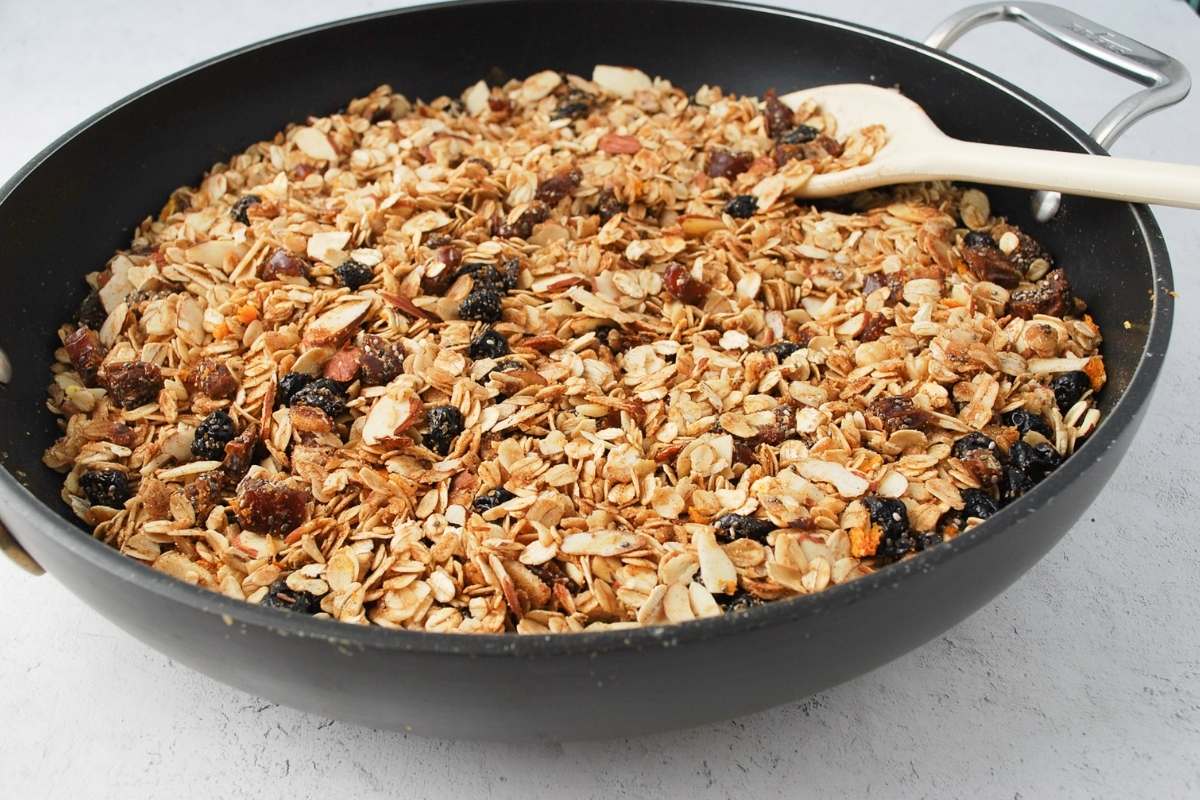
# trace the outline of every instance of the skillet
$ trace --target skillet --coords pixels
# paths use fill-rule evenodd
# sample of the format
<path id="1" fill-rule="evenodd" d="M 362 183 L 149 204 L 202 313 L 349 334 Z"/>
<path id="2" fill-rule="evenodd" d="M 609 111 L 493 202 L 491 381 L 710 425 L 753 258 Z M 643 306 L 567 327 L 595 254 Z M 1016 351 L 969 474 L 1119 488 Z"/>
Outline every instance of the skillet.
<path id="1" fill-rule="evenodd" d="M 1075 455 L 1032 491 L 971 532 L 905 561 L 822 593 L 677 626 L 557 636 L 452 635 L 355 627 L 248 605 L 187 585 L 133 562 L 86 535 L 59 498 L 60 476 L 41 465 L 41 453 L 59 433 L 43 402 L 57 329 L 83 298 L 83 275 L 129 241 L 132 223 L 155 211 L 175 186 L 196 183 L 203 168 L 310 114 L 326 114 L 384 81 L 413 98 L 454 94 L 494 68 L 519 77 L 548 67 L 587 75 L 595 63 L 632 64 L 692 91 L 707 82 L 741 94 L 851 81 L 900 86 L 951 136 L 1001 144 L 1101 153 L 1102 145 L 1043 103 L 992 75 L 935 49 L 863 27 L 812 15 L 734 3 L 615 0 L 513 0 L 418 7 L 328 24 L 238 50 L 164 79 L 97 114 L 56 141 L 0 188 L 0 318 L 12 321 L 0 334 L 0 519 L 0 548 L 34 571 L 43 568 L 123 629 L 183 663 L 254 694 L 331 718 L 433 736 L 497 739 L 579 739 L 652 732 L 720 720 L 800 698 L 872 669 L 938 635 L 985 604 L 1041 558 L 1084 512 L 1129 447 L 1150 396 L 1170 334 L 1172 277 L 1162 236 L 1148 208 L 1082 198 L 1038 197 L 1035 212 L 1025 191 L 988 189 L 994 207 L 1055 252 L 1104 332 L 1108 384 L 1101 396 L 1102 423 Z M 1040 3 L 998 3 L 970 8 L 941 26 L 930 42 L 945 45 L 981 21 L 1010 19 L 1148 87 L 1110 113 L 1095 134 L 1107 143 L 1140 114 L 1183 98 L 1189 83 L 1178 62 L 1080 17 Z"/>

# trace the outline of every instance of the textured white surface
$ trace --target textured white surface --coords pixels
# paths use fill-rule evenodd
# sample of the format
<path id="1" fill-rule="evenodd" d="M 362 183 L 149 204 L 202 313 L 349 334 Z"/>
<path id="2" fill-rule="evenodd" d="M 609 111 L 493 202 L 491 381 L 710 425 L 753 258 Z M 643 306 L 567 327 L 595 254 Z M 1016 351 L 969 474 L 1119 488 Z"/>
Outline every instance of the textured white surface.
<path id="1" fill-rule="evenodd" d="M 0 798 L 491 796 L 642 797 L 878 796 L 985 797 L 1200 797 L 1200 539 L 1197 534 L 1200 428 L 1194 405 L 1200 393 L 1200 272 L 1200 215 L 1167 209 L 1157 213 L 1171 250 L 1180 296 L 1175 335 L 1148 421 L 1106 491 L 1057 549 L 996 602 L 932 643 L 875 672 L 804 702 L 707 728 L 637 740 L 535 747 L 433 741 L 349 727 L 265 703 L 174 664 L 116 629 L 48 577 L 33 579 L 0 562 L 5 592 L 0 627 Z M 284 31 L 387 5 L 375 2 L 150 2 L 0 2 L 0 176 L 7 176 L 69 126 L 147 82 L 211 55 Z M 1009 26 L 994 26 L 969 35 L 955 51 L 1033 91 L 1087 127 L 1130 87 Z M 1200 76 L 1200 19 L 1174 0 L 1064 0 L 1064 4 L 1188 61 Z M 1122 156 L 1197 162 L 1198 96 L 1135 127 L 1114 150 Z M 794 5 L 919 38 L 958 4 L 934 1 L 815 0 Z"/>

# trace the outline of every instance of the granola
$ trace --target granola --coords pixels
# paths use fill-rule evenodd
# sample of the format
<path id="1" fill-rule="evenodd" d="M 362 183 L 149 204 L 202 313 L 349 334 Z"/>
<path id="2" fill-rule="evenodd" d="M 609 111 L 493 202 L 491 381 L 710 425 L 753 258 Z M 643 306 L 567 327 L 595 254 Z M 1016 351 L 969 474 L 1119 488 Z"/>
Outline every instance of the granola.
<path id="1" fill-rule="evenodd" d="M 349 622 L 434 631 L 547 633 L 678 622 L 826 589 L 954 537 L 1035 485 L 1098 424 L 1093 398 L 1105 381 L 1098 329 L 1035 239 L 992 214 L 985 194 L 944 184 L 913 185 L 817 205 L 793 199 L 812 174 L 866 163 L 887 138 L 880 126 L 842 133 L 822 110 L 702 88 L 692 96 L 634 69 L 599 65 L 590 79 L 548 71 L 500 85 L 474 84 L 459 97 L 413 103 L 384 85 L 331 117 L 311 118 L 211 169 L 198 187 L 182 187 L 88 283 L 92 290 L 76 322 L 62 325 L 48 404 L 64 426 L 44 462 L 65 473 L 62 497 L 101 541 L 172 576 L 241 600 Z"/>

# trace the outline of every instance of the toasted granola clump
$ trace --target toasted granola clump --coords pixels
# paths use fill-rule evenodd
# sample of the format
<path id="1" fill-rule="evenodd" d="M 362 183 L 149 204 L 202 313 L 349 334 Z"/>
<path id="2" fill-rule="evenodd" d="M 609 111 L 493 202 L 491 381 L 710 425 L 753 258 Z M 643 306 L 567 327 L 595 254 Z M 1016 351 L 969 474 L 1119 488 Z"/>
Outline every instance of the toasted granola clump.
<path id="1" fill-rule="evenodd" d="M 811 175 L 866 164 L 888 139 L 881 126 L 845 131 L 821 108 L 700 88 L 693 96 L 631 68 L 599 66 L 590 78 L 547 71 L 497 86 L 480 81 L 457 97 L 414 102 L 383 86 L 330 117 L 311 118 L 211 168 L 199 186 L 174 191 L 159 216 L 141 223 L 130 245 L 92 272 L 79 324 L 63 324 L 48 402 L 65 424 L 45 463 L 64 472 L 63 498 L 97 536 L 131 558 L 233 598 L 354 623 L 443 632 L 561 632 L 685 621 L 821 591 L 956 537 L 1036 485 L 1096 427 L 1105 374 L 1098 329 L 1043 246 L 993 214 L 985 194 L 936 182 L 817 204 L 795 198 Z"/>

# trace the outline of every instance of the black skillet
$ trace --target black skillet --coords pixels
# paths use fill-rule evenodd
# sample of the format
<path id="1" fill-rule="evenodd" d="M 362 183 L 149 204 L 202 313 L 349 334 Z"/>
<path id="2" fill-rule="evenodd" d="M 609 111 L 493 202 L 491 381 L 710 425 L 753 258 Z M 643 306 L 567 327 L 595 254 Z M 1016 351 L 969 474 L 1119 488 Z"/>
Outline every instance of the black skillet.
<path id="1" fill-rule="evenodd" d="M 975 67 L 920 44 L 862 27 L 806 14 L 728 3 L 518 1 L 419 7 L 329 24 L 236 51 L 165 79 L 95 115 L 40 153 L 0 190 L 0 318 L 5 320 L 0 398 L 0 517 L 0 550 L 43 566 L 76 594 L 140 640 L 215 678 L 275 701 L 333 718 L 427 735 L 482 738 L 586 738 L 649 732 L 723 719 L 803 697 L 876 667 L 948 629 L 1002 591 L 1052 547 L 1100 491 L 1134 436 L 1159 370 L 1171 328 L 1171 272 L 1161 234 L 1148 208 L 1074 197 L 1045 225 L 1033 219 L 1027 192 L 992 189 L 993 207 L 1029 229 L 1057 255 L 1103 329 L 1109 382 L 1101 397 L 1104 421 L 1081 449 L 1036 489 L 969 534 L 855 582 L 733 615 L 670 627 L 552 637 L 462 636 L 355 627 L 245 604 L 173 580 L 125 558 L 86 535 L 59 498 L 60 477 L 39 460 L 58 432 L 43 404 L 56 331 L 82 299 L 82 277 L 130 240 L 131 224 L 158 209 L 172 188 L 197 182 L 201 170 L 309 114 L 325 114 L 385 81 L 411 97 L 455 94 L 495 67 L 517 77 L 550 67 L 586 75 L 596 63 L 633 64 L 691 90 L 708 81 L 741 94 L 847 82 L 899 85 L 951 136 L 994 143 L 1103 153 L 1097 142 L 1035 98 Z M 1106 138 L 1135 115 L 1186 95 L 1186 73 L 1171 59 L 1085 20 L 1039 3 L 977 6 L 940 31 L 943 44 L 980 20 L 1010 18 L 1150 87 L 1109 116 Z"/>

